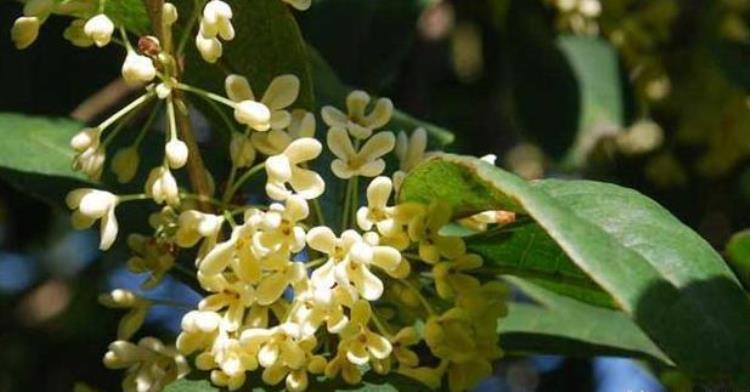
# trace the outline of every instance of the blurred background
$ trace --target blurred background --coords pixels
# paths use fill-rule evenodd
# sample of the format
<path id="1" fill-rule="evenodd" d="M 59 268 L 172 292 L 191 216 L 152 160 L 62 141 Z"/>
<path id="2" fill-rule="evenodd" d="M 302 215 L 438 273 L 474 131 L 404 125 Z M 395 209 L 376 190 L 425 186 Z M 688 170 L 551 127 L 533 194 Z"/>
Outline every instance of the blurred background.
<path id="1" fill-rule="evenodd" d="M 631 187 L 655 199 L 721 251 L 734 233 L 750 226 L 750 100 L 746 91 L 750 88 L 750 0 L 316 0 L 308 12 L 296 14 L 306 40 L 320 52 L 345 83 L 392 99 L 400 109 L 453 131 L 457 137 L 450 151 L 479 155 L 497 154 L 499 165 L 528 179 L 551 177 L 596 179 Z M 0 179 L 0 391 L 61 391 L 119 390 L 120 374 L 104 369 L 100 360 L 115 332 L 119 313 L 97 305 L 96 294 L 114 287 L 137 287 L 141 281 L 123 269 L 127 254 L 120 252 L 98 253 L 96 233 L 71 231 L 66 212 L 20 193 Z M 21 10 L 18 2 L 0 0 L 0 110 L 51 116 L 68 116 L 87 98 L 111 83 L 118 75 L 123 53 L 113 45 L 103 50 L 83 50 L 69 45 L 61 35 L 69 21 L 55 16 L 46 23 L 38 42 L 25 52 L 13 49 L 9 29 Z M 497 363 L 496 376 L 479 386 L 481 391 L 636 391 L 691 390 L 691 383 L 679 374 L 646 368 L 644 364 L 616 358 L 579 359 L 548 356 L 510 357 Z M 160 336 L 178 328 L 181 310 L 156 307 L 143 332 Z M 198 296 L 177 282 L 168 282 L 157 296 L 195 303 Z M 742 266 L 732 265 L 743 278 L 750 276 Z"/>

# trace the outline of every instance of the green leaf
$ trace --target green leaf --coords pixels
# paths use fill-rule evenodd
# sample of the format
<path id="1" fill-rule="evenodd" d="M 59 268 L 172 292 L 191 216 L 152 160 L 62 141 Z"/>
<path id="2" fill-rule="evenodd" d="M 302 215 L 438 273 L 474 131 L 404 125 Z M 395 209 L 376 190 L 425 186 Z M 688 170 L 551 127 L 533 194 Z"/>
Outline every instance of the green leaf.
<path id="1" fill-rule="evenodd" d="M 403 183 L 399 197 L 400 201 L 419 201 L 442 200 L 453 205 L 458 216 L 489 209 L 505 209 L 527 214 L 563 249 L 567 256 L 601 288 L 611 295 L 616 304 L 680 367 L 698 377 L 740 380 L 740 375 L 750 373 L 750 302 L 736 278 L 718 254 L 699 236 L 656 203 L 635 191 L 614 185 L 587 181 L 569 181 L 549 180 L 530 183 L 478 159 L 451 155 L 443 155 L 429 160 L 414 169 Z"/>
<path id="2" fill-rule="evenodd" d="M 105 8 L 104 12 L 118 25 L 124 25 L 130 31 L 136 34 L 146 34 L 151 29 L 151 24 L 144 5 L 144 0 L 117 0 L 104 2 Z"/>
<path id="3" fill-rule="evenodd" d="M 466 242 L 469 250 L 483 257 L 487 269 L 500 273 L 521 276 L 552 291 L 566 295 L 591 304 L 613 308 L 616 307 L 609 294 L 605 292 L 580 269 L 572 261 L 552 238 L 538 225 L 530 221 L 504 227 L 499 230 L 467 237 Z"/>
<path id="4" fill-rule="evenodd" d="M 743 230 L 733 235 L 730 239 L 726 246 L 726 254 L 731 265 L 747 289 L 750 288 L 750 230 Z"/>
<path id="5" fill-rule="evenodd" d="M 217 64 L 209 64 L 202 60 L 195 47 L 194 40 L 195 31 L 188 32 L 185 74 L 186 82 L 224 95 L 224 79 L 228 73 L 236 73 L 248 78 L 255 94 L 260 97 L 274 78 L 284 74 L 295 74 L 300 80 L 301 84 L 299 97 L 293 107 L 312 109 L 314 102 L 312 80 L 307 60 L 307 50 L 298 26 L 290 10 L 283 1 L 275 0 L 226 0 L 234 12 L 232 23 L 236 31 L 236 37 L 231 41 L 223 43 L 224 54 Z M 177 2 L 183 16 L 180 23 L 186 23 L 193 8 L 193 0 L 182 0 Z"/>
<path id="6" fill-rule="evenodd" d="M 558 39 L 557 44 L 571 65 L 580 88 L 580 113 L 578 123 L 578 131 L 574 142 L 565 158 L 565 163 L 574 167 L 579 167 L 585 163 L 589 153 L 601 137 L 618 131 L 623 128 L 624 112 L 621 81 L 619 74 L 618 58 L 615 49 L 606 41 L 597 38 L 577 36 L 563 36 Z"/>
<path id="7" fill-rule="evenodd" d="M 600 355 L 636 357 L 671 365 L 670 360 L 638 327 L 627 315 L 621 312 L 589 305 L 557 294 L 518 278 L 506 277 L 507 280 L 534 300 L 536 304 L 514 302 L 510 304 L 508 316 L 501 319 L 498 329 L 501 347 L 506 351 L 528 353 L 556 354 L 581 357 L 588 357 Z"/>
<path id="8" fill-rule="evenodd" d="M 315 87 L 315 91 L 318 107 L 326 105 L 332 105 L 338 107 L 343 107 L 345 102 L 346 97 L 352 89 L 344 85 L 335 73 L 318 52 L 313 47 L 308 47 L 309 60 L 312 70 Z M 417 119 L 397 109 L 394 112 L 391 122 L 385 127 L 396 131 L 403 130 L 409 133 L 418 127 L 423 127 L 427 131 L 430 138 L 437 142 L 436 145 L 441 147 L 449 144 L 454 141 L 454 136 L 450 131 L 435 125 Z"/>
<path id="9" fill-rule="evenodd" d="M 322 376 L 312 380 L 307 389 L 308 392 L 377 392 L 420 391 L 429 391 L 425 386 L 407 377 L 394 373 L 383 376 L 367 372 L 364 377 L 362 383 L 358 385 L 350 385 L 343 383 L 340 379 L 332 380 L 325 380 Z M 195 372 L 182 379 L 170 384 L 165 388 L 163 392 L 214 392 L 225 391 L 225 389 L 214 386 L 208 379 L 208 373 Z M 267 392 L 284 391 L 284 383 L 274 386 L 264 386 L 258 372 L 249 375 L 246 385 L 238 391 L 245 392 Z"/>
<path id="10" fill-rule="evenodd" d="M 33 117 L 10 113 L 0 113 L 0 132 L 4 139 L 0 146 L 0 175 L 22 191 L 47 202 L 61 203 L 68 191 L 74 188 L 89 185 L 89 180 L 80 173 L 72 170 L 73 151 L 69 146 L 71 137 L 83 128 L 82 124 L 71 120 Z"/>

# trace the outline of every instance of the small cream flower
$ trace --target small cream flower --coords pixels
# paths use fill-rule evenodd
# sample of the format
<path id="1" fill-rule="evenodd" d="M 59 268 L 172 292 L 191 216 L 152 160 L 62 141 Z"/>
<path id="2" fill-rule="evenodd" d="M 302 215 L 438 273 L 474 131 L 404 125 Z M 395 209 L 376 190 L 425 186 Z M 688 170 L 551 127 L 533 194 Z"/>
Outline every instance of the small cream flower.
<path id="1" fill-rule="evenodd" d="M 348 115 L 336 108 L 331 106 L 326 106 L 322 109 L 321 114 L 325 123 L 331 127 L 343 128 L 348 130 L 351 135 L 357 139 L 363 140 L 371 136 L 373 131 L 382 127 L 389 122 L 393 112 L 393 105 L 390 99 L 384 98 L 378 99 L 372 111 L 368 114 L 364 113 L 372 98 L 364 91 L 356 90 L 350 93 L 346 100 Z"/>
<path id="2" fill-rule="evenodd" d="M 356 213 L 357 224 L 362 230 L 369 231 L 375 226 L 381 236 L 379 242 L 392 246 L 398 249 L 405 249 L 410 242 L 405 226 L 410 220 L 422 213 L 423 206 L 417 204 L 407 203 L 391 207 L 387 205 L 393 191 L 393 184 L 389 178 L 381 176 L 372 180 L 367 189 L 367 195 L 368 205 L 360 208 Z"/>
<path id="3" fill-rule="evenodd" d="M 173 253 L 173 244 L 170 242 L 162 241 L 158 238 L 146 237 L 135 233 L 128 236 L 127 243 L 133 255 L 127 262 L 128 271 L 138 274 L 148 274 L 148 278 L 140 285 L 144 290 L 152 289 L 161 283 L 167 272 L 174 266 L 175 260 L 175 256 Z"/>
<path id="4" fill-rule="evenodd" d="M 200 33 L 196 35 L 195 45 L 202 57 L 206 62 L 213 64 L 222 56 L 223 52 L 223 47 L 220 41 L 216 37 L 210 38 L 206 38 Z"/>
<path id="5" fill-rule="evenodd" d="M 307 276 L 304 264 L 291 261 L 283 254 L 275 254 L 263 259 L 262 263 L 265 274 L 261 279 L 257 286 L 257 303 L 262 306 L 268 306 L 276 302 L 282 295 L 287 287 L 306 278 Z"/>
<path id="6" fill-rule="evenodd" d="M 152 304 L 147 300 L 138 296 L 130 290 L 116 289 L 108 293 L 99 295 L 99 302 L 106 307 L 120 309 L 130 309 L 121 319 L 118 325 L 117 338 L 120 340 L 128 340 L 138 331 L 143 324 Z"/>
<path id="7" fill-rule="evenodd" d="M 441 256 L 450 259 L 456 258 L 466 252 L 466 246 L 462 238 L 458 237 L 444 236 L 439 233 L 443 226 L 450 223 L 452 215 L 452 209 L 448 206 L 441 203 L 433 203 L 425 214 L 412 220 L 409 224 L 408 231 L 409 235 L 413 241 L 419 242 L 419 255 L 421 259 L 430 264 L 434 264 L 438 262 Z"/>
<path id="8" fill-rule="evenodd" d="M 322 150 L 321 143 L 312 138 L 301 138 L 290 143 L 286 148 L 283 153 L 267 158 L 265 167 L 268 177 L 266 188 L 269 197 L 275 200 L 284 200 L 295 194 L 304 199 L 308 200 L 316 198 L 324 192 L 325 184 L 322 178 L 314 171 L 299 166 L 319 156 Z M 287 182 L 291 187 L 293 192 L 286 187 Z"/>
<path id="9" fill-rule="evenodd" d="M 198 308 L 202 311 L 214 311 L 212 312 L 224 311 L 223 318 L 223 327 L 228 331 L 237 331 L 243 323 L 246 310 L 256 302 L 256 294 L 254 286 L 248 282 L 236 278 L 228 279 L 224 275 L 218 274 L 216 275 L 199 277 L 202 285 L 206 290 L 212 293 L 199 302 Z"/>
<path id="10" fill-rule="evenodd" d="M 206 38 L 214 38 L 218 36 L 223 40 L 228 41 L 233 39 L 235 35 L 235 31 L 231 21 L 233 14 L 231 7 L 226 2 L 219 0 L 210 0 L 205 6 L 203 12 L 203 16 L 200 23 L 200 34 Z"/>
<path id="11" fill-rule="evenodd" d="M 184 315 L 181 321 L 181 332 L 178 336 L 176 343 L 178 350 L 185 355 L 189 355 L 199 350 L 210 348 L 222 330 L 221 321 L 221 317 L 218 313 L 210 311 L 199 311 L 195 310 L 189 312 Z"/>
<path id="12" fill-rule="evenodd" d="M 100 242 L 100 250 L 108 250 L 114 242 L 116 238 L 118 230 L 118 224 L 115 215 L 115 208 L 118 202 L 117 196 L 111 193 L 94 189 L 87 188 L 83 188 L 72 191 L 66 196 L 66 204 L 73 212 L 71 216 L 71 220 L 74 228 L 79 229 L 89 228 L 95 221 L 101 219 L 100 230 L 101 237 Z"/>
<path id="13" fill-rule="evenodd" d="M 158 204 L 168 203 L 170 205 L 175 205 L 179 204 L 179 189 L 175 179 L 167 166 L 160 166 L 152 169 L 148 177 L 145 186 L 145 193 L 154 200 Z"/>
<path id="14" fill-rule="evenodd" d="M 483 261 L 480 256 L 472 254 L 464 254 L 451 261 L 443 261 L 436 264 L 433 268 L 433 273 L 435 281 L 435 287 L 439 296 L 444 299 L 449 299 L 454 297 L 457 292 L 461 292 L 475 287 L 479 287 L 480 282 L 475 278 L 463 272 L 476 269 L 482 266 Z"/>
<path id="15" fill-rule="evenodd" d="M 211 214 L 203 213 L 196 210 L 188 210 L 181 213 L 178 219 L 178 228 L 175 237 L 176 242 L 180 247 L 189 248 L 196 245 L 202 238 L 215 238 L 218 234 L 224 221 L 223 217 Z"/>
<path id="16" fill-rule="evenodd" d="M 89 19 L 88 19 L 84 26 L 84 32 L 98 47 L 102 47 L 108 45 L 111 39 L 115 27 L 112 21 L 104 14 L 99 14 Z"/>
<path id="17" fill-rule="evenodd" d="M 402 258 L 400 252 L 389 246 L 373 246 L 365 242 L 361 236 L 354 230 L 347 230 L 337 239 L 330 228 L 322 226 L 311 229 L 307 235 L 307 242 L 310 247 L 329 256 L 328 261 L 313 272 L 310 279 L 313 286 L 317 288 L 332 288 L 335 284 L 347 290 L 352 298 L 357 298 L 357 294 L 363 298 L 372 301 L 377 300 L 383 294 L 383 282 L 369 270 L 373 264 L 388 273 L 395 273 L 401 264 Z"/>
<path id="18" fill-rule="evenodd" d="M 306 290 L 298 294 L 296 300 L 301 304 L 293 316 L 295 322 L 299 324 L 302 329 L 303 334 L 307 336 L 313 335 L 322 324 L 326 323 L 327 329 L 330 333 L 339 334 L 348 323 L 348 318 L 344 312 L 344 305 L 351 306 L 352 304 L 349 294 L 344 290 L 340 288 L 336 288 L 332 289 L 324 287 L 316 287 L 309 285 Z"/>
<path id="19" fill-rule="evenodd" d="M 254 234 L 253 239 L 255 249 L 263 256 L 267 255 L 272 252 L 299 252 L 305 247 L 305 230 L 298 224 L 309 216 L 309 208 L 307 202 L 299 196 L 290 196 L 286 201 L 285 205 L 278 203 L 271 204 L 268 211 L 264 215 L 260 227 L 260 231 Z"/>
<path id="20" fill-rule="evenodd" d="M 71 146 L 76 153 L 73 163 L 73 169 L 83 172 L 90 178 L 94 180 L 99 180 L 103 171 L 105 156 L 105 152 L 101 145 L 100 139 L 102 131 L 98 128 L 86 128 L 74 136 L 71 140 Z"/>
<path id="21" fill-rule="evenodd" d="M 256 370 L 258 366 L 258 362 L 255 356 L 256 352 L 250 352 L 244 348 L 238 339 L 222 337 L 215 342 L 211 352 L 204 352 L 196 358 L 196 364 L 200 370 L 212 370 L 210 378 L 215 385 L 227 387 L 231 391 L 239 389 L 245 382 L 246 378 L 246 372 Z"/>
<path id="22" fill-rule="evenodd" d="M 285 379 L 286 390 L 292 392 L 300 392 L 305 390 L 309 384 L 308 373 L 319 374 L 323 372 L 327 363 L 324 357 L 320 355 L 313 355 L 313 351 L 316 347 L 317 341 L 314 336 L 311 336 L 299 339 L 297 344 L 304 354 L 304 360 L 301 364 L 287 361 L 277 361 L 263 371 L 262 378 L 264 382 L 270 385 L 276 385 Z"/>
<path id="23" fill-rule="evenodd" d="M 29 47 L 37 39 L 41 23 L 40 19 L 35 16 L 24 16 L 16 19 L 11 30 L 11 37 L 17 49 L 24 49 Z"/>
<path id="24" fill-rule="evenodd" d="M 287 146 L 293 141 L 302 138 L 310 138 L 314 137 L 316 124 L 314 114 L 301 109 L 296 109 L 291 112 L 291 121 L 286 131 L 278 129 L 272 129 L 267 132 L 263 132 L 253 133 L 251 137 L 252 143 L 260 152 L 269 156 L 282 153 Z"/>
<path id="25" fill-rule="evenodd" d="M 122 383 L 123 392 L 132 392 L 160 391 L 168 384 L 186 375 L 190 370 L 185 358 L 177 352 L 174 348 L 165 346 L 161 341 L 152 337 L 145 337 L 140 340 L 137 345 L 126 341 L 120 340 L 114 342 L 109 346 L 109 350 L 104 357 L 103 363 L 109 368 L 116 369 L 127 368 L 127 374 Z"/>
<path id="26" fill-rule="evenodd" d="M 290 74 L 278 76 L 272 80 L 259 102 L 257 101 L 250 85 L 246 78 L 238 75 L 229 75 L 225 81 L 225 85 L 228 97 L 237 104 L 234 114 L 237 121 L 254 129 L 262 132 L 271 129 L 283 129 L 289 126 L 291 121 L 291 114 L 285 109 L 296 101 L 299 94 L 300 82 L 296 76 Z"/>
<path id="27" fill-rule="evenodd" d="M 371 138 L 367 140 L 360 150 L 356 151 L 348 134 L 343 128 L 335 127 L 329 130 L 327 137 L 327 145 L 332 152 L 337 158 L 331 164 L 331 169 L 336 176 L 343 179 L 348 179 L 354 176 L 374 177 L 382 173 L 385 168 L 385 162 L 381 157 L 388 153 L 394 148 L 395 142 L 395 136 L 390 132 L 382 132 L 375 135 Z"/>
<path id="28" fill-rule="evenodd" d="M 156 75 L 156 69 L 152 60 L 148 57 L 139 54 L 134 51 L 129 51 L 123 64 L 121 72 L 123 77 L 126 82 L 132 85 L 138 85 L 142 83 L 147 83 L 153 80 Z"/>
<path id="29" fill-rule="evenodd" d="M 367 301 L 359 300 L 353 306 L 351 310 L 351 320 L 340 336 L 342 339 L 338 346 L 339 351 L 345 353 L 347 360 L 355 365 L 361 366 L 366 364 L 372 360 L 383 360 L 390 356 L 392 349 L 391 343 L 384 337 L 370 330 L 368 326 L 372 314 L 372 310 L 370 305 Z"/>

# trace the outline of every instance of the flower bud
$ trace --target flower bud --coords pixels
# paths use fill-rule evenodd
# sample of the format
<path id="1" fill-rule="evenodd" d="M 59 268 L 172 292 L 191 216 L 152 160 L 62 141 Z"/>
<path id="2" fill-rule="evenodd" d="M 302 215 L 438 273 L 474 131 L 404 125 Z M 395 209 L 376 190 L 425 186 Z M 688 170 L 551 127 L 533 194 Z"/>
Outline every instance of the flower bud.
<path id="1" fill-rule="evenodd" d="M 170 86 L 165 83 L 159 83 L 156 87 L 155 92 L 156 90 L 157 97 L 160 99 L 166 99 L 170 94 L 171 96 L 172 89 Z"/>
<path id="2" fill-rule="evenodd" d="M 135 85 L 149 82 L 155 78 L 156 74 L 156 70 L 151 59 L 145 56 L 136 53 L 130 50 L 122 66 L 122 75 L 124 79 L 128 84 Z"/>
<path id="3" fill-rule="evenodd" d="M 235 37 L 235 32 L 231 22 L 233 15 L 232 9 L 226 2 L 219 0 L 212 0 L 204 7 L 203 18 L 201 21 L 201 35 L 207 38 L 215 38 L 217 35 L 224 40 L 231 40 Z"/>
<path id="4" fill-rule="evenodd" d="M 206 62 L 210 63 L 214 63 L 221 57 L 223 52 L 223 48 L 221 43 L 218 39 L 214 38 L 206 38 L 200 33 L 196 35 L 196 46 L 202 57 Z"/>
<path id="5" fill-rule="evenodd" d="M 114 23 L 104 14 L 99 14 L 89 19 L 84 26 L 84 31 L 87 36 L 94 41 L 95 44 L 99 47 L 107 46 L 111 40 L 112 35 L 114 31 Z"/>
<path id="6" fill-rule="evenodd" d="M 179 189 L 175 180 L 168 168 L 161 166 L 152 170 L 149 175 L 145 187 L 145 193 L 155 201 L 160 204 L 166 202 L 171 205 L 178 204 L 179 202 Z"/>
<path id="7" fill-rule="evenodd" d="M 122 183 L 126 183 L 132 180 L 135 176 L 139 165 L 140 157 L 137 149 L 134 145 L 126 148 L 124 148 L 118 151 L 113 157 L 111 167 L 112 171 L 116 174 L 118 182 Z"/>
<path id="8" fill-rule="evenodd" d="M 123 289 L 116 289 L 108 293 L 99 294 L 98 302 L 104 306 L 111 308 L 129 308 L 134 306 L 137 304 L 138 298 L 136 294 L 129 290 Z"/>
<path id="9" fill-rule="evenodd" d="M 270 127 L 271 112 L 267 106 L 261 103 L 250 100 L 246 100 L 237 104 L 234 114 L 235 117 L 238 122 L 259 131 L 267 131 Z"/>
<path id="10" fill-rule="evenodd" d="M 182 167 L 186 164 L 189 154 L 187 145 L 182 141 L 178 139 L 174 138 L 165 145 L 165 153 L 170 167 L 174 169 L 178 169 Z"/>
<path id="11" fill-rule="evenodd" d="M 71 140 L 70 146 L 77 152 L 81 152 L 91 147 L 99 144 L 100 132 L 99 128 L 85 128 L 75 135 Z"/>
<path id="12" fill-rule="evenodd" d="M 177 21 L 178 17 L 178 11 L 176 7 L 171 3 L 167 2 L 163 4 L 162 13 L 162 19 L 163 23 L 167 26 L 171 26 Z"/>
<path id="13" fill-rule="evenodd" d="M 24 49 L 28 47 L 37 39 L 40 26 L 40 21 L 38 17 L 33 16 L 29 17 L 21 17 L 16 20 L 11 30 L 11 37 L 17 49 Z"/>

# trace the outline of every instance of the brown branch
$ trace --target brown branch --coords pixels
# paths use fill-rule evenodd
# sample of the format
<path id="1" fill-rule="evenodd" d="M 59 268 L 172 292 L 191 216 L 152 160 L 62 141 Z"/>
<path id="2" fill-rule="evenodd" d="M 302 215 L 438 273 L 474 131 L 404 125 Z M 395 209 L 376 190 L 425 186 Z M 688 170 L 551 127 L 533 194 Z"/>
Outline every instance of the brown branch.
<path id="1" fill-rule="evenodd" d="M 136 88 L 131 87 L 121 78 L 117 78 L 89 97 L 75 108 L 70 114 L 71 118 L 87 124 L 93 122 L 107 112 L 124 99 L 136 91 Z"/>
<path id="2" fill-rule="evenodd" d="M 205 201 L 211 198 L 207 172 L 193 130 L 184 94 L 173 88 L 172 92 L 175 103 L 175 112 L 176 122 L 180 139 L 187 144 L 189 152 L 186 168 L 193 191 L 199 195 L 199 210 L 210 211 L 211 205 Z M 161 42 L 162 46 L 172 58 L 174 58 L 172 38 L 163 24 L 162 19 L 162 11 L 165 0 L 144 0 L 145 5 L 152 23 L 154 33 Z M 180 66 L 179 61 L 175 68 L 176 74 L 175 79 L 179 80 Z"/>

